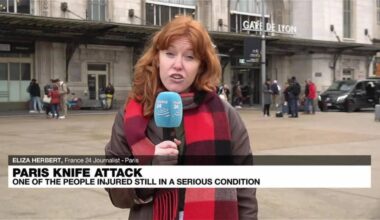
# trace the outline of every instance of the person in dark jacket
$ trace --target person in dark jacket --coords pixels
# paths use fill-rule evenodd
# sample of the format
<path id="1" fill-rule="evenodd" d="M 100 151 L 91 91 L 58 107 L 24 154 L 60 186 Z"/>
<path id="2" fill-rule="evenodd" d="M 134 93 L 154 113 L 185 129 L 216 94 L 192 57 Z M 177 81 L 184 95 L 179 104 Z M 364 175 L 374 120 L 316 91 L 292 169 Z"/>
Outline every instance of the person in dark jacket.
<path id="1" fill-rule="evenodd" d="M 252 164 L 250 143 L 247 131 L 237 111 L 228 103 L 220 99 L 216 92 L 221 76 L 221 67 L 218 56 L 207 31 L 200 22 L 196 21 L 191 16 L 178 16 L 154 35 L 149 47 L 136 64 L 132 91 L 123 109 L 119 111 L 114 123 L 110 142 L 106 146 L 106 155 L 112 157 L 119 157 L 132 156 L 140 161 L 139 165 L 211 165 L 228 163 L 227 160 L 215 160 L 218 152 L 225 156 L 231 156 L 231 163 L 235 165 Z M 256 190 L 252 188 L 213 188 L 209 189 L 193 188 L 175 189 L 129 188 L 108 188 L 108 193 L 113 204 L 117 207 L 130 209 L 129 219 L 154 220 L 199 219 L 257 219 L 257 209 Z M 183 117 L 180 127 L 174 129 L 176 138 L 164 139 L 164 129 L 156 126 L 153 117 L 154 106 L 157 95 L 162 91 L 178 92 L 182 99 L 183 107 Z M 197 155 L 208 156 L 195 158 L 190 155 Z"/>
<path id="2" fill-rule="evenodd" d="M 43 109 L 41 100 L 40 96 L 41 96 L 40 92 L 40 88 L 38 83 L 37 83 L 36 79 L 32 79 L 27 89 L 28 93 L 29 92 L 31 99 L 31 105 L 32 109 L 30 109 L 29 113 L 34 113 L 38 112 L 43 113 Z"/>
<path id="3" fill-rule="evenodd" d="M 45 97 L 45 96 L 49 97 L 49 92 L 53 90 L 53 84 L 56 83 L 54 79 L 51 79 L 49 84 L 48 82 L 44 87 L 44 97 Z M 53 114 L 51 110 L 51 99 L 50 102 L 46 101 L 45 103 L 45 98 L 43 100 L 43 102 L 45 110 L 46 116 L 49 117 L 49 113 L 52 117 Z M 46 100 L 48 100 L 47 98 Z"/>
<path id="4" fill-rule="evenodd" d="M 111 109 L 112 108 L 114 93 L 115 91 L 113 85 L 110 83 L 109 82 L 104 91 L 106 96 L 106 107 L 107 109 Z"/>
<path id="5" fill-rule="evenodd" d="M 290 81 L 288 89 L 289 103 L 290 110 L 291 116 L 289 117 L 296 118 L 298 117 L 298 107 L 299 97 L 301 90 L 300 84 L 297 81 L 295 76 L 293 76 Z"/>

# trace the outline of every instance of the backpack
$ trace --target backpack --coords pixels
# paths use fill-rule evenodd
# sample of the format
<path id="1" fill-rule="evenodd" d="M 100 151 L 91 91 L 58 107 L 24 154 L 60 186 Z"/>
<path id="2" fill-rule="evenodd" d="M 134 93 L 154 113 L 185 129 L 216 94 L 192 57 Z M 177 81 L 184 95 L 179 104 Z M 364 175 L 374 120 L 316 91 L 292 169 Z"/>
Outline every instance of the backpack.
<path id="1" fill-rule="evenodd" d="M 271 87 L 271 89 L 274 95 L 278 95 L 279 93 L 278 85 L 276 84 L 272 84 Z"/>
<path id="2" fill-rule="evenodd" d="M 301 94 L 301 89 L 299 83 L 298 82 L 294 82 L 293 94 L 296 96 L 299 96 L 300 92 Z"/>

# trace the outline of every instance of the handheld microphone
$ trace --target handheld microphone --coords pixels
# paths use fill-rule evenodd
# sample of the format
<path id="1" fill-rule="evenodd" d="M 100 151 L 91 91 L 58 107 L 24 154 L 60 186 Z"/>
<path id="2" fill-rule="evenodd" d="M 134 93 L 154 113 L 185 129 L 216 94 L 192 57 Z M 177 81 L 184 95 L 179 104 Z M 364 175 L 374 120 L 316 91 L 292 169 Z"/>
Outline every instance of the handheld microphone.
<path id="1" fill-rule="evenodd" d="M 175 136 L 171 135 L 171 131 L 173 131 L 173 128 L 179 127 L 181 123 L 183 115 L 183 109 L 182 100 L 179 94 L 174 92 L 160 92 L 156 99 L 154 110 L 154 119 L 157 127 L 163 127 L 164 136 L 164 140 L 173 140 Z"/>

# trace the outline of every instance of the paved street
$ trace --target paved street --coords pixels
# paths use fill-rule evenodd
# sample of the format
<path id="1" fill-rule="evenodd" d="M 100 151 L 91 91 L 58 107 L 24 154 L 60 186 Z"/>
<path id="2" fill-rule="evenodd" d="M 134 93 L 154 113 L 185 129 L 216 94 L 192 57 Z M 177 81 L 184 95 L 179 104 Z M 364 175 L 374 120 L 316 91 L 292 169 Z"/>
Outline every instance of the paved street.
<path id="1" fill-rule="evenodd" d="M 365 112 L 347 113 L 335 112 L 319 113 L 315 115 L 301 115 L 299 119 L 281 118 L 263 118 L 261 112 L 254 109 L 244 109 L 239 111 L 249 131 L 254 154 L 271 155 L 275 154 L 308 155 L 372 155 L 372 188 L 368 189 L 262 189 L 258 190 L 259 209 L 259 219 L 380 219 L 380 122 L 374 122 L 374 112 Z M 109 138 L 115 112 L 93 112 L 97 114 L 73 114 L 66 120 L 58 120 L 46 119 L 43 114 L 7 116 L 0 116 L 0 218 L 5 219 L 126 219 L 129 211 L 113 207 L 104 189 L 7 189 L 7 156 L 18 154 L 33 154 L 37 155 L 48 154 L 58 155 L 62 154 L 89 155 L 104 155 L 104 146 Z"/>

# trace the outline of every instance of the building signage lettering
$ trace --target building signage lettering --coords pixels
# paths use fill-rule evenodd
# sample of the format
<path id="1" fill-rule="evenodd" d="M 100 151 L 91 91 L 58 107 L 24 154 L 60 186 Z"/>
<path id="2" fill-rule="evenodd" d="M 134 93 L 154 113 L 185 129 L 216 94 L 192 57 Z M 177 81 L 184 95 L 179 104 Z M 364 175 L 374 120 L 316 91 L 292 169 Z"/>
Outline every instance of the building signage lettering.
<path id="1" fill-rule="evenodd" d="M 244 58 L 246 63 L 259 63 L 261 58 L 261 39 L 257 38 L 252 38 L 248 37 L 244 39 Z"/>
<path id="2" fill-rule="evenodd" d="M 297 30 L 296 26 L 286 25 L 282 24 L 266 23 L 266 28 L 263 30 L 266 32 L 278 33 L 289 34 L 296 34 Z M 245 20 L 242 24 L 243 30 L 250 31 L 262 31 L 263 27 L 262 22 L 260 21 L 252 21 Z"/>

